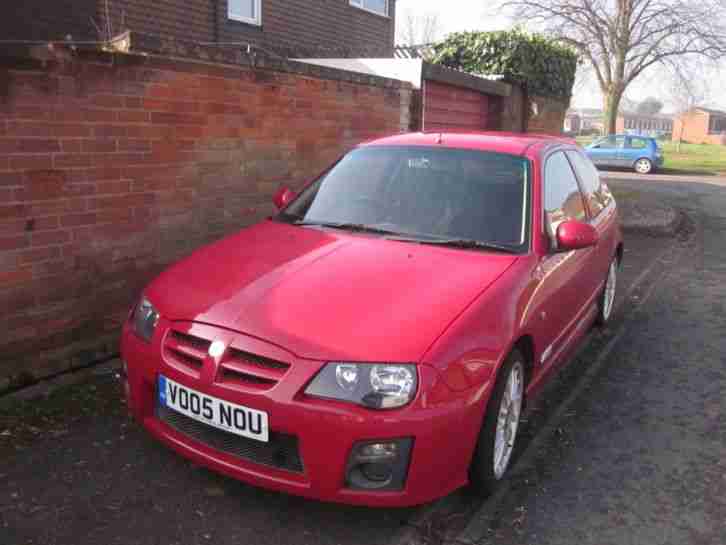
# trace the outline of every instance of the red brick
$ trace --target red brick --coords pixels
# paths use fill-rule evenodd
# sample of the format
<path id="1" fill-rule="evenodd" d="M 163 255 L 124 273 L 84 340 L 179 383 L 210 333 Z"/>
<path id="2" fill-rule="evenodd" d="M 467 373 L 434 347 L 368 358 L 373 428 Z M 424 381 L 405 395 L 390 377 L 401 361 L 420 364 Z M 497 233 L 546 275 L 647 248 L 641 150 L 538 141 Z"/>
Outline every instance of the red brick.
<path id="1" fill-rule="evenodd" d="M 91 225 L 96 223 L 96 213 L 85 213 L 81 214 L 71 214 L 61 217 L 61 225 L 64 227 L 74 227 L 84 225 Z"/>
<path id="2" fill-rule="evenodd" d="M 66 154 L 56 154 L 53 158 L 53 164 L 57 169 L 79 167 L 91 167 L 95 162 L 94 158 L 90 155 L 68 153 Z"/>
<path id="3" fill-rule="evenodd" d="M 87 137 L 91 136 L 92 127 L 86 125 L 74 124 L 62 124 L 56 126 L 53 130 L 54 135 L 60 138 L 67 137 Z"/>
<path id="4" fill-rule="evenodd" d="M 59 246 L 48 246 L 50 247 L 38 248 L 34 248 L 20 252 L 20 261 L 21 265 L 37 262 L 47 261 L 56 258 L 60 257 L 61 254 Z"/>
<path id="5" fill-rule="evenodd" d="M 138 97 L 126 97 L 125 100 L 125 104 L 124 104 L 126 108 L 134 108 L 134 109 L 143 107 L 143 99 Z"/>
<path id="6" fill-rule="evenodd" d="M 24 153 L 45 153 L 60 152 L 60 143 L 56 140 L 32 139 L 18 139 L 19 148 L 19 152 Z"/>
<path id="7" fill-rule="evenodd" d="M 21 270 L 9 272 L 0 272 L 0 287 L 12 286 L 23 283 L 28 282 L 32 279 L 32 270 L 28 269 L 21 269 Z"/>
<path id="8" fill-rule="evenodd" d="M 124 107 L 125 103 L 124 98 L 122 97 L 111 95 L 95 95 L 89 102 L 91 105 L 102 108 L 120 108 Z"/>
<path id="9" fill-rule="evenodd" d="M 129 128 L 124 126 L 104 125 L 101 125 L 93 127 L 93 136 L 100 138 L 112 138 L 123 137 L 127 136 Z"/>
<path id="10" fill-rule="evenodd" d="M 11 186 L 21 186 L 24 182 L 24 173 L 18 172 L 0 172 L 0 187 Z"/>
<path id="11" fill-rule="evenodd" d="M 24 235 L 15 235 L 17 236 L 0 237 L 0 251 L 13 250 L 24 248 L 28 246 L 28 237 Z"/>
<path id="12" fill-rule="evenodd" d="M 0 188 L 0 203 L 8 203 L 13 202 L 17 200 L 15 197 L 16 193 L 14 189 L 8 188 Z"/>
<path id="13" fill-rule="evenodd" d="M 116 140 L 110 139 L 94 139 L 92 140 L 84 140 L 82 145 L 84 153 L 102 153 L 115 152 L 117 148 Z"/>
<path id="14" fill-rule="evenodd" d="M 87 122 L 94 123 L 111 123 L 117 120 L 117 114 L 114 110 L 95 109 L 87 108 L 82 111 L 82 119 Z"/>
<path id="15" fill-rule="evenodd" d="M 147 139 L 120 139 L 118 142 L 118 150 L 121 151 L 145 151 L 143 152 L 151 151 L 151 141 Z"/>
<path id="16" fill-rule="evenodd" d="M 184 113 L 168 112 L 152 112 L 151 117 L 151 122 L 155 124 L 189 124 L 191 125 L 204 123 L 204 117 L 200 115 Z"/>
<path id="17" fill-rule="evenodd" d="M 131 191 L 131 182 L 128 180 L 118 180 L 120 181 L 99 182 L 97 185 L 97 194 L 105 194 L 128 193 Z"/>
<path id="18" fill-rule="evenodd" d="M 25 216 L 28 210 L 27 206 L 23 204 L 17 204 L 13 205 L 8 205 L 0 206 L 0 220 L 13 219 L 21 218 Z"/>
<path id="19" fill-rule="evenodd" d="M 43 120 L 51 121 L 54 116 L 53 110 L 47 107 L 15 106 L 17 107 L 12 108 L 9 118 L 16 119 Z"/>
<path id="20" fill-rule="evenodd" d="M 118 121 L 121 123 L 145 123 L 149 122 L 150 118 L 149 112 L 143 111 L 135 111 L 128 110 L 124 111 L 118 111 Z"/>
<path id="21" fill-rule="evenodd" d="M 52 158 L 50 154 L 32 154 L 28 155 L 14 155 L 10 157 L 9 163 L 12 170 L 22 170 L 35 168 L 42 169 L 48 169 L 52 168 Z"/>
<path id="22" fill-rule="evenodd" d="M 45 231 L 33 232 L 31 235 L 31 242 L 32 246 L 43 246 L 67 243 L 70 239 L 70 235 L 67 231 L 57 230 L 55 231 Z"/>
<path id="23" fill-rule="evenodd" d="M 65 184 L 66 178 L 64 171 L 54 170 L 33 170 L 26 173 L 27 179 L 25 198 L 29 200 L 42 200 L 58 198 L 66 192 Z"/>
<path id="24" fill-rule="evenodd" d="M 80 153 L 82 150 L 82 141 L 79 139 L 67 140 L 69 139 L 65 139 L 61 141 L 61 146 L 62 152 L 67 153 Z"/>

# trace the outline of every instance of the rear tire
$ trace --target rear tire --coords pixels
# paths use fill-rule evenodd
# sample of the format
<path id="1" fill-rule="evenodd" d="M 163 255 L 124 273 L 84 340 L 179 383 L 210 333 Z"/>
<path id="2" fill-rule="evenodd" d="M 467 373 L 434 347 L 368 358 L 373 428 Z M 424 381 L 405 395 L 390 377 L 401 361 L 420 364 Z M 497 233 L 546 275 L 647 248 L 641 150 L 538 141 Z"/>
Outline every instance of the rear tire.
<path id="1" fill-rule="evenodd" d="M 473 491 L 482 494 L 490 494 L 505 475 L 509 467 L 516 440 L 523 404 L 525 385 L 525 359 L 519 350 L 515 349 L 508 356 L 499 373 L 494 390 L 489 400 L 469 472 L 469 478 Z"/>
<path id="2" fill-rule="evenodd" d="M 649 159 L 645 158 L 640 158 L 635 162 L 634 167 L 635 172 L 639 174 L 648 174 L 653 172 L 653 163 Z"/>
<path id="3" fill-rule="evenodd" d="M 598 313 L 596 321 L 597 325 L 604 326 L 609 322 L 613 312 L 617 285 L 617 276 L 619 264 L 617 256 L 612 259 L 609 267 L 605 284 L 598 300 Z"/>

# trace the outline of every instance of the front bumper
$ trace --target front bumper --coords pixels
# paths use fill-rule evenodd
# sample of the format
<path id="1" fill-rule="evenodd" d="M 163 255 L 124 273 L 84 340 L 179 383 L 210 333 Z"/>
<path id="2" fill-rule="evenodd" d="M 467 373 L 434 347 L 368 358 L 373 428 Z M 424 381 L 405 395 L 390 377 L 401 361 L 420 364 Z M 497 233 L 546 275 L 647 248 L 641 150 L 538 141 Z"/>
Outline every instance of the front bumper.
<path id="1" fill-rule="evenodd" d="M 263 391 L 214 383 L 203 370 L 197 378 L 184 373 L 162 356 L 162 341 L 169 324 L 162 320 L 151 344 L 142 341 L 125 326 L 122 337 L 122 355 L 128 366 L 129 408 L 133 414 L 152 435 L 182 455 L 213 470 L 253 485 L 325 501 L 374 506 L 407 506 L 425 503 L 445 495 L 466 484 L 469 464 L 482 416 L 479 402 L 467 401 L 466 396 L 451 392 L 434 368 L 424 365 L 419 366 L 419 388 L 416 399 L 408 406 L 393 411 L 375 411 L 341 402 L 311 398 L 301 393 L 325 362 L 296 358 L 287 352 L 284 357 L 292 364 L 284 379 L 273 387 Z M 206 394 L 269 413 L 271 434 L 294 439 L 300 462 L 299 470 L 289 460 L 274 467 L 264 459 L 238 455 L 203 436 L 191 432 L 161 416 L 156 405 L 156 382 L 160 373 L 188 387 Z M 412 444 L 405 483 L 401 490 L 381 491 L 354 489 L 346 481 L 346 466 L 354 445 L 359 441 L 412 438 Z M 251 353 L 280 358 L 280 348 L 261 341 L 235 334 L 235 343 Z"/>

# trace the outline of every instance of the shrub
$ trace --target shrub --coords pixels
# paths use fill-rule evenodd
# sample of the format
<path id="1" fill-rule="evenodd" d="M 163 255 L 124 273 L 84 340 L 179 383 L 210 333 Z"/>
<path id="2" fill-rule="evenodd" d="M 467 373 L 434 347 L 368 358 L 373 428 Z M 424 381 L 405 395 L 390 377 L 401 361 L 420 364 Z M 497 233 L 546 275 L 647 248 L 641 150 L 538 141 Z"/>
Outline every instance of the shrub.
<path id="1" fill-rule="evenodd" d="M 508 31 L 484 32 L 462 32 L 449 35 L 445 40 L 434 45 L 433 62 L 455 69 L 475 74 L 502 75 L 506 81 L 517 83 L 523 86 L 528 94 L 570 99 L 579 60 L 577 53 L 569 47 L 540 35 L 524 33 L 520 28 Z"/>

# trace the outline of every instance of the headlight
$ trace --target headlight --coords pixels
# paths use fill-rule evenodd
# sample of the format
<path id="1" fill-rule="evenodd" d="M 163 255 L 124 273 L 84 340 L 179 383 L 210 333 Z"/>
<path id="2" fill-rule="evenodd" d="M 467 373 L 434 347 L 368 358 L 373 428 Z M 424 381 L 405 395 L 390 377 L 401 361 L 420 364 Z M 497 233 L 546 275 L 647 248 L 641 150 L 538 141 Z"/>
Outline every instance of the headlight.
<path id="1" fill-rule="evenodd" d="M 147 298 L 142 298 L 135 309 L 131 319 L 133 329 L 136 334 L 147 342 L 150 342 L 159 320 L 159 313 Z"/>
<path id="2" fill-rule="evenodd" d="M 416 393 L 418 376 L 415 364 L 367 364 L 334 362 L 325 365 L 304 392 L 312 396 L 335 399 L 378 409 L 386 409 L 400 407 L 410 402 Z"/>

